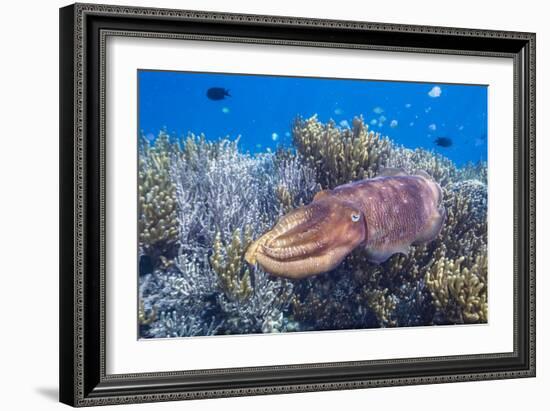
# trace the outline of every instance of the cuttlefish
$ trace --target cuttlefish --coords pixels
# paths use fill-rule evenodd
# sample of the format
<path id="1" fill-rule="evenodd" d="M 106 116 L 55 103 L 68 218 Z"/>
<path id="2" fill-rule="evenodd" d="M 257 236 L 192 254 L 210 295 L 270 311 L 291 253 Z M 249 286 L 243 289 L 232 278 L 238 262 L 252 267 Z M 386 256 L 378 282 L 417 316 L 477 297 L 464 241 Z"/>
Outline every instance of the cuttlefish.
<path id="1" fill-rule="evenodd" d="M 293 210 L 280 218 L 273 228 L 252 243 L 246 251 L 245 258 L 250 265 L 259 264 L 267 273 L 293 279 L 299 279 L 330 271 L 337 267 L 351 251 L 360 246 L 365 248 L 369 262 L 380 264 L 396 253 L 407 254 L 410 246 L 430 242 L 438 236 L 446 218 L 446 212 L 442 204 L 442 189 L 424 170 L 410 176 L 401 169 L 385 169 L 375 178 L 365 179 L 318 192 L 310 204 Z"/>

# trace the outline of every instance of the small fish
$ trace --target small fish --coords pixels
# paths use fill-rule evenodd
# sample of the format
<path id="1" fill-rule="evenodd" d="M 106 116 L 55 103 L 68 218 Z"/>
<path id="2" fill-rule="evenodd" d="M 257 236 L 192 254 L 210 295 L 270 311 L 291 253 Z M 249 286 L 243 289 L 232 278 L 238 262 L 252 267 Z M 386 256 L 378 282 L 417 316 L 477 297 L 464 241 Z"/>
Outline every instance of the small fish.
<path id="1" fill-rule="evenodd" d="M 213 87 L 208 89 L 206 94 L 207 96 L 210 100 L 214 100 L 216 101 L 225 99 L 225 97 L 231 97 L 230 93 L 229 95 L 229 90 L 224 88 L 218 87 Z"/>
<path id="2" fill-rule="evenodd" d="M 453 145 L 453 141 L 451 138 L 445 137 L 439 137 L 435 139 L 434 143 L 439 146 L 442 147 L 447 148 L 452 146 Z"/>
<path id="3" fill-rule="evenodd" d="M 441 87 L 437 86 L 435 86 L 429 91 L 428 95 L 433 98 L 441 97 L 442 91 Z"/>
<path id="4" fill-rule="evenodd" d="M 343 120 L 341 121 L 340 121 L 339 125 L 343 128 L 350 128 L 350 126 L 347 120 Z"/>

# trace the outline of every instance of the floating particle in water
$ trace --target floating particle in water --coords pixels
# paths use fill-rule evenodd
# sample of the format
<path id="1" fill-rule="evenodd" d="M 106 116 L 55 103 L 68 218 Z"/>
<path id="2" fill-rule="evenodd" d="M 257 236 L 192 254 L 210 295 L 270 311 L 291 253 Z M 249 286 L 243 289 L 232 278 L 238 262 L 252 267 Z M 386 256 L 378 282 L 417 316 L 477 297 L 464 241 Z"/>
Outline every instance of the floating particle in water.
<path id="1" fill-rule="evenodd" d="M 228 107 L 224 107 L 221 109 L 222 113 L 227 114 L 231 111 L 230 110 Z"/>
<path id="2" fill-rule="evenodd" d="M 266 150 L 268 153 L 271 153 L 272 149 L 271 151 L 271 148 L 267 147 Z"/>
<path id="3" fill-rule="evenodd" d="M 387 119 L 386 117 L 382 115 L 383 116 L 378 117 L 380 118 L 378 119 L 379 123 L 384 123 Z"/>
<path id="4" fill-rule="evenodd" d="M 287 131 L 286 133 L 285 131 L 285 136 L 288 137 L 292 136 L 291 135 L 291 133 Z"/>
<path id="5" fill-rule="evenodd" d="M 371 125 L 376 125 L 377 124 L 377 120 L 376 119 L 372 119 L 370 122 Z"/>
<path id="6" fill-rule="evenodd" d="M 426 113 L 428 113 L 432 110 L 431 105 L 429 108 L 428 106 L 425 110 Z"/>
<path id="7" fill-rule="evenodd" d="M 410 122 L 409 125 L 409 126 L 413 127 L 411 126 L 414 126 L 414 122 Z"/>
<path id="8" fill-rule="evenodd" d="M 334 110 L 334 114 L 339 115 L 343 114 L 343 110 L 341 108 L 337 108 Z"/>
<path id="9" fill-rule="evenodd" d="M 394 119 L 394 121 L 393 119 L 390 123 L 390 127 L 392 128 L 396 128 L 398 125 L 398 121 Z"/>
<path id="10" fill-rule="evenodd" d="M 347 120 L 343 120 L 341 121 L 340 121 L 339 125 L 344 128 L 350 128 L 350 126 Z"/>
<path id="11" fill-rule="evenodd" d="M 384 111 L 384 109 L 378 106 L 379 107 L 375 107 L 373 110 L 374 113 L 379 114 L 383 113 Z"/>
<path id="12" fill-rule="evenodd" d="M 412 104 L 411 103 L 407 103 L 406 102 L 405 107 L 408 108 L 412 107 Z"/>
<path id="13" fill-rule="evenodd" d="M 212 87 L 207 90 L 206 94 L 209 99 L 214 101 L 221 100 L 225 99 L 225 97 L 230 97 L 229 90 L 224 88 L 218 87 Z"/>
<path id="14" fill-rule="evenodd" d="M 459 131 L 462 131 L 464 128 L 463 124 L 462 126 L 461 124 L 458 128 Z"/>
<path id="15" fill-rule="evenodd" d="M 437 128 L 436 124 L 433 123 L 428 126 L 428 127 L 430 130 L 435 131 Z"/>
<path id="16" fill-rule="evenodd" d="M 447 137 L 439 137 L 435 139 L 434 143 L 439 146 L 442 147 L 447 148 L 452 146 L 453 145 L 453 141 L 451 138 Z"/>
<path id="17" fill-rule="evenodd" d="M 256 148 L 261 149 L 262 148 L 262 144 L 258 144 L 260 143 L 256 144 Z"/>
<path id="18" fill-rule="evenodd" d="M 437 86 L 434 86 L 428 93 L 429 96 L 433 98 L 441 97 L 440 96 L 442 92 L 442 91 L 441 87 Z"/>
<path id="19" fill-rule="evenodd" d="M 277 141 L 279 139 L 279 135 L 275 132 L 273 132 L 271 136 L 271 137 L 273 141 Z"/>

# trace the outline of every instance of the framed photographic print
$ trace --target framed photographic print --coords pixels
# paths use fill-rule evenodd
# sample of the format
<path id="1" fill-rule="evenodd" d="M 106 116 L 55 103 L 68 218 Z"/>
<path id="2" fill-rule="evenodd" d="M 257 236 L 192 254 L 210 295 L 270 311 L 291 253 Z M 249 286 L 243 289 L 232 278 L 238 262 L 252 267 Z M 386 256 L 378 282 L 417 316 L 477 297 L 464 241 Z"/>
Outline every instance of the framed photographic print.
<path id="1" fill-rule="evenodd" d="M 60 9 L 61 161 L 60 398 L 63 403 L 80 406 L 526 377 L 535 376 L 535 34 L 527 33 L 80 4 Z"/>

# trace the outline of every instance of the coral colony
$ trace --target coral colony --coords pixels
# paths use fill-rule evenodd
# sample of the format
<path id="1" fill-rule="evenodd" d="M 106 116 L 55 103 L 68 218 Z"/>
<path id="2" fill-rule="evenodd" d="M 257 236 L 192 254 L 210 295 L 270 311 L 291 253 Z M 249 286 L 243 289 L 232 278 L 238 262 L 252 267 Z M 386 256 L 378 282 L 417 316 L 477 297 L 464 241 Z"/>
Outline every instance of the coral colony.
<path id="1" fill-rule="evenodd" d="M 487 165 L 483 162 L 458 167 L 445 156 L 423 149 L 409 150 L 370 130 L 361 117 L 354 118 L 351 125 L 323 124 L 315 117 L 295 120 L 292 131 L 292 148 L 254 154 L 239 152 L 238 139 L 207 140 L 204 136 L 173 137 L 162 131 L 155 140 L 141 138 L 139 153 L 139 331 L 141 338 L 176 337 L 451 324 L 486 323 L 488 315 L 487 288 Z"/>

